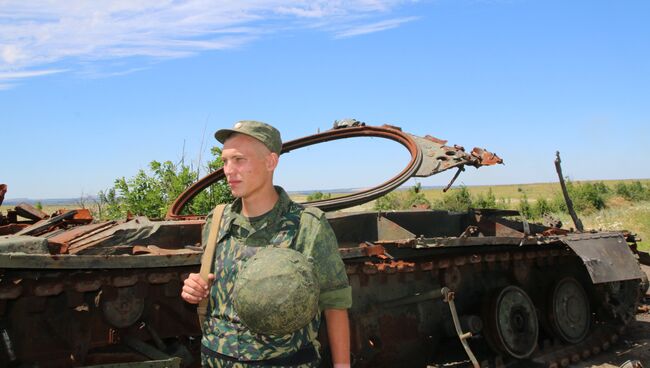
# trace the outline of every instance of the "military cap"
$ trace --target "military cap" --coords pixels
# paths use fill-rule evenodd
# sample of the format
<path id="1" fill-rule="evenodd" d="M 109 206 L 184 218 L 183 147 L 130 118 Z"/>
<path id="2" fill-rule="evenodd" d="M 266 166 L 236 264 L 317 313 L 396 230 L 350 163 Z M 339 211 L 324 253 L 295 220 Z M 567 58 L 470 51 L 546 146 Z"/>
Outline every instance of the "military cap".
<path id="1" fill-rule="evenodd" d="M 279 155 L 282 147 L 282 142 L 280 133 L 277 129 L 270 125 L 262 122 L 250 120 L 244 120 L 236 123 L 235 124 L 232 129 L 220 129 L 215 133 L 215 137 L 219 142 L 224 143 L 229 136 L 234 133 L 238 133 L 247 135 L 256 139 L 263 143 L 270 151 Z"/>

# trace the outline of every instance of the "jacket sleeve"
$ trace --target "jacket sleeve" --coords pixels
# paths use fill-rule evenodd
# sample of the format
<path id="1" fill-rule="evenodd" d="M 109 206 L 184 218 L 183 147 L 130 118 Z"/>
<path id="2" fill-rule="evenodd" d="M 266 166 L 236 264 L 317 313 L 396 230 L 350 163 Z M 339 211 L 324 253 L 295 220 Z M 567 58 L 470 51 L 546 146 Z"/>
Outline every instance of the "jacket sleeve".
<path id="1" fill-rule="evenodd" d="M 313 262 L 320 286 L 319 306 L 321 310 L 330 309 L 349 309 L 352 304 L 351 290 L 343 262 L 339 252 L 337 239 L 323 212 L 315 208 L 306 208 L 301 217 L 300 228 L 296 242 L 296 248 L 308 257 Z"/>

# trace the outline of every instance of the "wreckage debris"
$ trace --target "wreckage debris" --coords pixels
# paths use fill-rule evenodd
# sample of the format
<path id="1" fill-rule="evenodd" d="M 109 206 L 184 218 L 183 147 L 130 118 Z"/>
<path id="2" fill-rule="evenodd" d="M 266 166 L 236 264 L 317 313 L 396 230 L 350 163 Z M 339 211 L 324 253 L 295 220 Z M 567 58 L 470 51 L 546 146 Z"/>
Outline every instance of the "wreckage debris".
<path id="1" fill-rule="evenodd" d="M 463 345 L 455 361 L 469 361 L 475 366 L 507 366 L 519 363 L 549 367 L 566 366 L 607 350 L 617 341 L 635 315 L 642 286 L 647 285 L 636 260 L 634 234 L 619 232 L 580 232 L 521 221 L 517 211 L 479 209 L 458 213 L 430 210 L 343 213 L 327 213 L 327 219 L 335 232 L 355 300 L 350 313 L 352 351 L 358 367 L 426 366 L 446 363 L 449 344 Z M 32 217 L 20 222 L 15 208 L 14 218 L 0 217 L 0 228 L 14 235 L 0 236 L 0 360 L 18 366 L 62 367 L 182 357 L 184 367 L 198 362 L 200 328 L 195 309 L 179 297 L 182 281 L 200 267 L 203 215 L 180 215 L 188 200 L 224 176 L 222 170 L 205 177 L 177 198 L 164 222 L 137 217 L 116 221 L 97 222 L 83 209 L 63 210 L 44 217 L 28 208 L 21 208 Z M 326 210 L 342 209 L 377 198 L 414 176 L 427 176 L 452 168 L 477 167 L 502 163 L 498 156 L 479 148 L 466 153 L 463 147 L 436 138 L 411 135 L 394 126 L 373 127 L 349 120 L 337 122 L 336 129 L 284 143 L 283 153 L 325 141 L 361 136 L 380 137 L 400 142 L 413 156 L 408 166 L 385 184 L 347 196 L 308 203 Z M 563 300 L 573 300 L 571 309 Z"/>

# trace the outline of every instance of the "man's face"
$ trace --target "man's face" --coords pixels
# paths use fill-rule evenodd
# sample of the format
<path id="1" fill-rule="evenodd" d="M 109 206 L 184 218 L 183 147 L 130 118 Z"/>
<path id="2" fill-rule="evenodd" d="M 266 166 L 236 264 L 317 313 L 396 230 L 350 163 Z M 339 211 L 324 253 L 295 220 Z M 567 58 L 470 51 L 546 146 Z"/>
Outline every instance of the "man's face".
<path id="1" fill-rule="evenodd" d="M 257 193 L 266 185 L 272 185 L 272 181 L 273 171 L 277 164 L 277 155 L 269 151 L 264 144 L 253 138 L 246 135 L 235 133 L 225 141 L 222 152 L 222 157 L 224 164 L 224 171 L 227 180 L 232 192 L 233 196 L 240 198 L 247 198 Z"/>

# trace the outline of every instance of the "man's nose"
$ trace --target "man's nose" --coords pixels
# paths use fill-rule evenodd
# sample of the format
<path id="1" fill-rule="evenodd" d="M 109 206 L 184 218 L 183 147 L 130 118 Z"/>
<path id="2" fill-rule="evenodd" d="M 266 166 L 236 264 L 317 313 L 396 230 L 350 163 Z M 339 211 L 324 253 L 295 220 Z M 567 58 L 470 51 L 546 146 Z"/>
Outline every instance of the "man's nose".
<path id="1" fill-rule="evenodd" d="M 232 166 L 229 162 L 225 162 L 223 166 L 224 173 L 227 177 L 228 176 L 233 173 L 233 164 Z"/>

